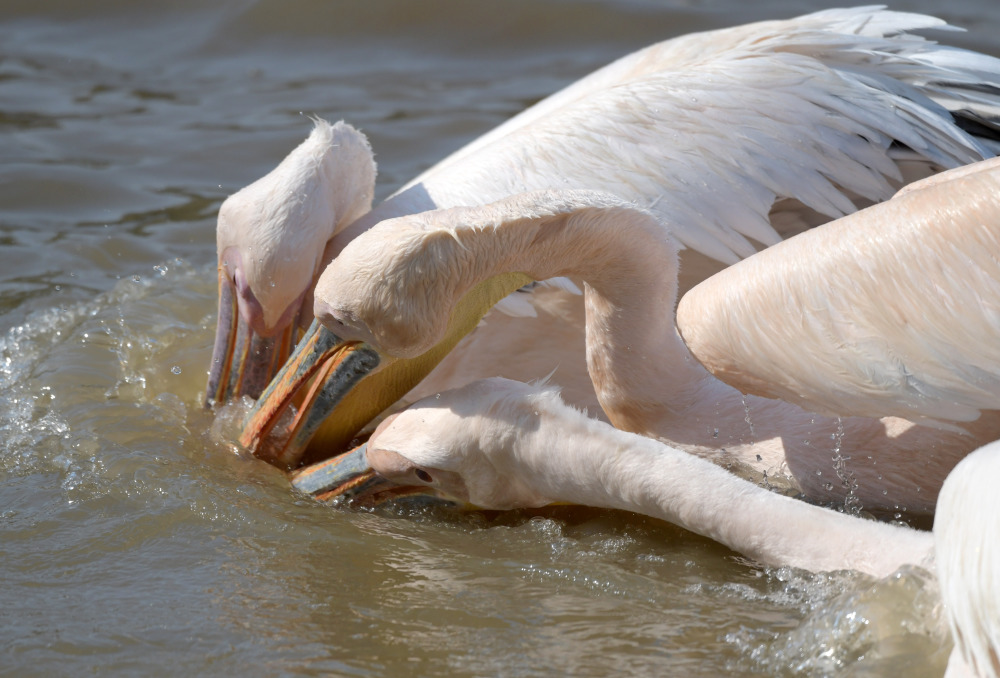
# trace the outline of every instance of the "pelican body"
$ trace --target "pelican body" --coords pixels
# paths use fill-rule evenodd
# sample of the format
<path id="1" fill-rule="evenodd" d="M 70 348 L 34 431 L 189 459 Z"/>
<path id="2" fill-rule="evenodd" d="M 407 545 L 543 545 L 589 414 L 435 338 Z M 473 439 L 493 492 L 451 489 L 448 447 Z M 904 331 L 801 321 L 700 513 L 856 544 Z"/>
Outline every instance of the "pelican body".
<path id="1" fill-rule="evenodd" d="M 996 480 L 1000 475 L 1000 442 L 994 442 L 969 455 L 951 472 L 942 489 L 934 522 L 935 558 L 942 597 L 955 645 L 949 660 L 946 678 L 973 676 L 981 678 L 1000 678 L 1000 556 L 996 537 L 1000 530 L 1000 496 L 995 489 Z"/>

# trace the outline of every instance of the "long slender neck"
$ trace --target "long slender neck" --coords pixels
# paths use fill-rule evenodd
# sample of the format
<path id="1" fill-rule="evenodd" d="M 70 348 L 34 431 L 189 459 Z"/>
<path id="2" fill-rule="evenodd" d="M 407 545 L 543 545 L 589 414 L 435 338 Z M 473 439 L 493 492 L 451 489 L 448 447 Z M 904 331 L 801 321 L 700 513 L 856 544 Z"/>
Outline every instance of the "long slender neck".
<path id="1" fill-rule="evenodd" d="M 650 434 L 649 424 L 673 415 L 671 404 L 690 401 L 690 393 L 710 378 L 693 359 L 676 331 L 674 321 L 677 284 L 677 250 L 666 228 L 648 213 L 611 201 L 598 194 L 576 192 L 567 194 L 543 193 L 475 210 L 476 222 L 469 225 L 469 210 L 453 214 L 454 222 L 445 221 L 448 237 L 444 239 L 457 261 L 455 267 L 470 272 L 466 280 L 473 282 L 508 272 L 521 271 L 539 280 L 560 276 L 575 276 L 586 280 L 588 366 L 599 400 L 613 423 L 620 428 Z"/>
<path id="2" fill-rule="evenodd" d="M 543 110 L 534 107 L 535 114 L 527 118 L 519 116 L 497 129 L 480 138 L 426 171 L 371 210 L 340 230 L 328 249 L 330 261 L 351 241 L 375 225 L 385 220 L 441 208 L 482 205 L 503 199 L 508 196 L 539 189 L 552 185 L 551 174 L 557 168 L 547 168 L 549 172 L 541 172 L 536 168 L 514 172 L 509 171 L 510 161 L 500 149 L 488 150 L 489 142 L 524 124 Z"/>
<path id="3" fill-rule="evenodd" d="M 550 500 L 627 510 L 663 519 L 721 543 L 764 564 L 797 567 L 815 571 L 853 569 L 881 577 L 908 563 L 930 566 L 933 538 L 929 533 L 853 517 L 770 492 L 741 479 L 710 462 L 645 437 L 622 432 L 589 419 L 559 402 L 544 407 L 534 402 L 535 410 L 542 410 L 539 427 L 520 438 L 513 453 L 519 456 L 515 468 L 523 469 L 523 479 Z M 568 418 L 575 418 L 573 425 L 567 425 Z"/>

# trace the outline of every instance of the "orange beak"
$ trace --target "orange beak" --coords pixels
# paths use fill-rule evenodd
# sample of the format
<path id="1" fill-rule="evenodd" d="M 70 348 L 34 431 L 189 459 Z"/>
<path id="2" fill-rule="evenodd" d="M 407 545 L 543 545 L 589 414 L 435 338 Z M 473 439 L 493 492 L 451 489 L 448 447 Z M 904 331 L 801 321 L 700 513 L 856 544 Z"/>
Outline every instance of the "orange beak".
<path id="1" fill-rule="evenodd" d="M 358 382 L 379 365 L 380 357 L 376 351 L 358 342 L 345 343 L 314 320 L 286 364 L 261 395 L 256 406 L 248 416 L 240 442 L 257 456 L 277 466 L 290 469 L 297 466 L 309 443 L 325 419 Z M 308 391 L 291 423 L 289 433 L 281 439 L 271 434 L 280 417 L 289 407 L 297 394 L 308 386 Z"/>

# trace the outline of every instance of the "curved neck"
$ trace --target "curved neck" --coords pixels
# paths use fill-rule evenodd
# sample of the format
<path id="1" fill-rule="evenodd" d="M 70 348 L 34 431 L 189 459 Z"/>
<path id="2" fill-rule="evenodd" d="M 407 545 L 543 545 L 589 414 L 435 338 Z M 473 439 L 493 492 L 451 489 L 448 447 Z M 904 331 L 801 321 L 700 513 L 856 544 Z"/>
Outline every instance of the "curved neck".
<path id="1" fill-rule="evenodd" d="M 617 430 L 589 419 L 558 401 L 545 405 L 535 402 L 531 405 L 541 413 L 539 426 L 519 439 L 512 453 L 519 456 L 513 467 L 523 470 L 522 479 L 548 500 L 627 510 L 662 519 L 709 538 L 767 565 L 798 567 L 813 571 L 852 569 L 883 578 L 905 563 L 929 566 L 934 541 L 929 533 L 850 516 L 770 492 L 738 477 L 708 461 L 647 438 Z M 567 418 L 578 420 L 567 426 Z"/>
<path id="2" fill-rule="evenodd" d="M 469 285 L 507 272 L 524 272 L 538 281 L 565 275 L 585 280 L 588 367 L 599 399 L 612 422 L 618 427 L 647 434 L 650 424 L 672 416 L 671 403 L 689 401 L 688 395 L 706 379 L 708 375 L 693 359 L 675 329 L 674 316 L 677 288 L 677 250 L 667 228 L 652 215 L 602 194 L 587 192 L 544 192 L 521 196 L 483 207 L 440 212 L 432 221 L 441 236 L 425 252 L 436 260 L 443 256 L 453 259 L 448 271 L 462 271 L 463 284 Z M 456 289 L 456 300 L 467 288 Z"/>

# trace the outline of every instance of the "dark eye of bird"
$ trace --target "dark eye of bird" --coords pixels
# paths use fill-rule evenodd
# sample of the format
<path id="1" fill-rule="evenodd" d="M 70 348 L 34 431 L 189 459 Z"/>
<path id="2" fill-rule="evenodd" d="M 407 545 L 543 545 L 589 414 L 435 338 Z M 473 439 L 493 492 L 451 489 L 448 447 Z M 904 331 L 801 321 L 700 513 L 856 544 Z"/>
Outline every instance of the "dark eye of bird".
<path id="1" fill-rule="evenodd" d="M 415 472 L 417 478 L 423 482 L 428 483 L 432 482 L 433 478 L 427 471 L 418 468 Z"/>

